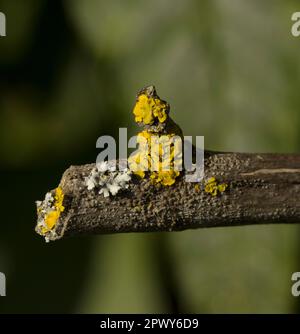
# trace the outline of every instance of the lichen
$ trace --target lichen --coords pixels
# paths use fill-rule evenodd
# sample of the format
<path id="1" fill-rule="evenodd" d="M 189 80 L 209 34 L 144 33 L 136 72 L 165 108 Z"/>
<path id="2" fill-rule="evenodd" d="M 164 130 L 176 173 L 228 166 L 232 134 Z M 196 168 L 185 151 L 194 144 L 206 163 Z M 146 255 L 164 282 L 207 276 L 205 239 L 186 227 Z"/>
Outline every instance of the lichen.
<path id="1" fill-rule="evenodd" d="M 123 189 L 127 189 L 129 186 L 128 182 L 131 180 L 131 171 L 127 170 L 128 171 L 116 171 L 116 166 L 110 166 L 107 161 L 103 161 L 103 162 L 96 164 L 96 167 L 92 169 L 89 176 L 84 180 L 88 190 L 96 189 L 99 194 L 103 194 L 104 197 L 109 197 L 110 195 L 115 196 L 119 191 Z"/>
<path id="2" fill-rule="evenodd" d="M 219 194 L 223 193 L 227 189 L 228 185 L 229 184 L 223 183 L 218 184 L 218 182 L 215 177 L 210 177 L 205 184 L 205 189 L 204 187 L 205 192 L 210 194 L 215 197 L 216 196 Z"/>
<path id="3" fill-rule="evenodd" d="M 54 192 L 54 197 L 52 192 L 48 192 L 45 196 L 45 199 L 42 201 L 36 201 L 37 208 L 38 220 L 36 230 L 40 235 L 44 236 L 46 241 L 49 241 L 49 236 L 55 237 L 55 227 L 59 218 L 61 214 L 65 209 L 63 205 L 64 198 L 64 194 L 61 187 L 57 187 Z"/>
<path id="4" fill-rule="evenodd" d="M 139 123 L 143 123 L 147 125 L 152 125 L 156 121 L 162 123 L 166 121 L 167 117 L 168 106 L 166 102 L 163 101 L 157 97 L 150 97 L 145 94 L 142 94 L 138 96 L 133 112 L 135 116 L 135 121 Z"/>
<path id="5" fill-rule="evenodd" d="M 198 184 L 196 184 L 194 188 L 196 192 L 200 192 L 200 185 Z"/>
<path id="6" fill-rule="evenodd" d="M 174 138 L 174 134 L 169 134 L 159 135 L 156 133 L 152 133 L 148 131 L 142 131 L 137 136 L 137 143 L 139 144 L 139 148 L 128 160 L 130 170 L 136 175 L 142 178 L 149 176 L 153 183 L 159 183 L 165 186 L 169 186 L 175 183 L 176 179 L 180 174 L 177 164 L 178 152 L 181 153 L 181 148 L 175 146 L 177 142 L 173 140 Z"/>
<path id="7" fill-rule="evenodd" d="M 138 96 L 133 111 L 135 117 L 135 121 L 141 125 L 144 125 L 145 129 L 137 135 L 138 150 L 128 158 L 129 168 L 133 173 L 141 178 L 147 177 L 154 183 L 158 183 L 165 186 L 169 186 L 175 183 L 176 179 L 180 174 L 182 162 L 182 153 L 181 140 L 179 146 L 175 138 L 181 130 L 176 127 L 174 122 L 171 122 L 168 116 L 169 112 L 169 104 L 158 97 L 154 86 L 150 86 L 143 89 Z M 166 124 L 174 124 L 171 126 L 166 127 Z"/>

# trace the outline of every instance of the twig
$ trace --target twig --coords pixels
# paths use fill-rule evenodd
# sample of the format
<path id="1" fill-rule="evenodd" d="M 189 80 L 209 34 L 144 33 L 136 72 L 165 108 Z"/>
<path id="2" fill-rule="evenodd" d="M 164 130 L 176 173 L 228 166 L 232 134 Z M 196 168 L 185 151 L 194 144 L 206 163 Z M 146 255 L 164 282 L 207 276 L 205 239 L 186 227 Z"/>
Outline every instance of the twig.
<path id="1" fill-rule="evenodd" d="M 173 170 L 166 172 L 161 168 L 142 179 L 137 176 L 119 175 L 111 171 L 105 171 L 106 174 L 100 176 L 94 170 L 95 164 L 80 166 L 71 166 L 64 174 L 58 188 L 47 195 L 44 201 L 37 203 L 38 211 L 38 222 L 36 230 L 48 240 L 54 240 L 73 235 L 127 232 L 173 231 L 206 227 L 275 223 L 300 223 L 300 155 L 285 154 L 256 154 L 205 152 L 205 179 L 197 184 L 185 181 L 184 171 L 180 173 L 175 168 L 175 145 L 173 146 L 173 155 L 168 162 L 173 163 Z M 158 97 L 154 86 L 144 87 L 138 94 L 134 110 L 135 120 L 144 129 L 140 134 L 148 144 L 155 135 L 167 137 L 171 141 L 175 136 L 183 137 L 181 129 L 169 116 L 170 108 L 169 104 Z M 142 155 L 151 162 L 148 147 L 143 145 Z M 134 171 L 143 178 L 146 174 L 142 171 Z M 106 181 L 106 186 L 99 190 L 96 186 L 102 186 Z M 162 165 L 162 156 L 158 156 L 160 162 Z"/>
<path id="2" fill-rule="evenodd" d="M 84 235 L 127 232 L 176 231 L 209 227 L 261 224 L 300 223 L 300 155 L 286 154 L 255 154 L 233 153 L 216 153 L 207 155 L 205 159 L 205 178 L 214 177 L 219 181 L 228 183 L 228 187 L 225 192 L 215 197 L 204 191 L 204 183 L 197 187 L 195 183 L 186 182 L 183 176 L 171 186 L 153 185 L 149 179 L 133 179 L 128 188 L 115 196 L 105 197 L 96 191 L 88 191 L 84 180 L 95 165 L 73 166 L 66 170 L 60 183 L 64 196 L 64 204 L 65 208 L 55 227 L 55 236 L 48 238 L 54 240 L 73 235 Z"/>

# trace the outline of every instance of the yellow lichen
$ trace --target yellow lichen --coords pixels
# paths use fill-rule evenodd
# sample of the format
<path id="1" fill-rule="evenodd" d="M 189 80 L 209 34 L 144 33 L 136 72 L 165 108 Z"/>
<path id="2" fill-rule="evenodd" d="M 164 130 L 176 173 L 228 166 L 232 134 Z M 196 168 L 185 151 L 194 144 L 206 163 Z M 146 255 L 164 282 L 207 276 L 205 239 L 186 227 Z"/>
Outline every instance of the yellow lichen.
<path id="1" fill-rule="evenodd" d="M 152 108 L 154 117 L 157 117 L 160 123 L 162 123 L 166 121 L 167 117 L 167 112 L 166 114 L 167 107 L 166 103 L 157 98 L 154 98 L 150 103 L 150 104 Z"/>
<path id="2" fill-rule="evenodd" d="M 168 104 L 156 97 L 149 97 L 145 94 L 141 94 L 138 98 L 134 108 L 133 112 L 135 116 L 135 121 L 139 123 L 143 123 L 146 125 L 152 125 L 156 119 L 161 123 L 165 122 L 167 118 L 167 114 Z"/>
<path id="3" fill-rule="evenodd" d="M 224 192 L 226 190 L 227 186 L 227 184 L 223 184 L 225 183 L 218 185 L 218 191 L 220 192 Z"/>
<path id="4" fill-rule="evenodd" d="M 59 186 L 55 191 L 54 200 L 52 196 L 52 201 L 50 205 L 45 208 L 39 207 L 37 209 L 38 215 L 42 215 L 41 217 L 40 224 L 38 224 L 38 230 L 41 235 L 45 235 L 49 232 L 53 230 L 60 216 L 61 212 L 65 209 L 63 205 L 64 195 L 62 190 Z"/>
<path id="5" fill-rule="evenodd" d="M 135 121 L 144 125 L 153 125 L 153 128 L 140 132 L 137 136 L 137 142 L 139 146 L 138 150 L 128 158 L 128 162 L 130 171 L 144 179 L 147 175 L 151 179 L 153 183 L 159 183 L 166 186 L 169 186 L 175 183 L 175 180 L 180 174 L 179 170 L 182 170 L 182 140 L 178 141 L 176 137 L 181 137 L 182 132 L 175 123 L 168 118 L 169 108 L 169 104 L 159 98 L 153 86 L 149 86 L 142 90 L 137 98 L 133 113 L 135 116 Z M 161 128 L 157 125 L 164 126 Z M 161 131 L 163 129 L 166 131 Z"/>
<path id="6" fill-rule="evenodd" d="M 44 233 L 48 231 L 52 230 L 56 223 L 59 217 L 60 213 L 59 211 L 49 211 L 45 217 L 45 225 L 47 225 L 43 227 Z"/>
<path id="7" fill-rule="evenodd" d="M 55 196 L 55 204 L 54 204 L 56 209 L 57 209 L 58 212 L 63 212 L 64 210 L 64 206 L 61 204 L 63 204 L 64 196 L 63 192 L 61 188 L 62 187 L 58 187 L 57 189 L 56 187 Z"/>
<path id="8" fill-rule="evenodd" d="M 144 179 L 148 170 L 150 177 L 154 183 L 159 183 L 166 186 L 174 184 L 176 179 L 180 174 L 177 161 L 174 156 L 177 155 L 177 150 L 179 150 L 179 146 L 174 143 L 174 134 L 162 135 L 160 136 L 156 133 L 152 133 L 147 131 L 143 131 L 137 135 L 137 141 L 139 144 L 139 150 L 128 159 L 130 171 Z"/>
<path id="9" fill-rule="evenodd" d="M 205 185 L 205 189 L 204 187 L 205 192 L 209 193 L 213 196 L 217 196 L 220 193 L 224 192 L 228 186 L 226 183 L 224 183 L 218 184 L 218 183 L 215 177 L 212 177 L 208 179 Z"/>
<path id="10" fill-rule="evenodd" d="M 153 181 L 157 183 L 159 183 L 165 186 L 169 186 L 174 184 L 176 179 L 179 175 L 180 174 L 179 171 L 171 170 L 170 171 L 166 171 L 152 172 L 150 176 Z"/>

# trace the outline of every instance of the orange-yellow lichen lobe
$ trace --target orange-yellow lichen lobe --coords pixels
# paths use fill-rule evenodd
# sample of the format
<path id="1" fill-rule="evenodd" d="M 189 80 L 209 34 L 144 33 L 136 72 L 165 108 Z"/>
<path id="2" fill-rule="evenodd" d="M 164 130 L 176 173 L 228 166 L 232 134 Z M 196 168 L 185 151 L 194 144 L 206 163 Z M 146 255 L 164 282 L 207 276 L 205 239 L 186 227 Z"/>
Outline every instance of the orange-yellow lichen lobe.
<path id="1" fill-rule="evenodd" d="M 46 194 L 44 201 L 38 203 L 37 207 L 38 219 L 37 228 L 37 232 L 43 236 L 47 236 L 50 231 L 52 233 L 62 212 L 63 212 L 65 208 L 63 205 L 64 198 L 64 194 L 61 187 L 55 189 L 54 197 L 50 192 Z"/>
<path id="2" fill-rule="evenodd" d="M 138 94 L 133 111 L 135 117 L 135 121 L 140 125 L 144 125 L 146 129 L 137 135 L 137 142 L 139 146 L 138 150 L 128 158 L 130 171 L 142 178 L 149 177 L 152 183 L 168 186 L 174 184 L 176 179 L 180 174 L 182 167 L 182 130 L 168 117 L 170 108 L 169 104 L 158 97 L 154 86 L 149 86 L 142 89 Z M 179 133 L 180 144 L 177 139 Z"/>
<path id="3" fill-rule="evenodd" d="M 218 184 L 218 183 L 215 177 L 210 177 L 205 184 L 205 189 L 204 187 L 205 192 L 210 194 L 215 197 L 216 196 L 219 194 L 224 193 L 228 186 L 228 184 L 224 183 Z"/>
<path id="4" fill-rule="evenodd" d="M 200 192 L 200 185 L 198 184 L 196 184 L 194 188 L 196 192 Z"/>
<path id="5" fill-rule="evenodd" d="M 55 191 L 55 204 L 54 204 L 58 212 L 63 212 L 65 208 L 64 209 L 63 202 L 64 198 L 64 194 L 61 187 L 57 187 Z"/>
<path id="6" fill-rule="evenodd" d="M 175 158 L 179 153 L 181 148 L 173 140 L 174 135 L 170 134 L 160 136 L 156 133 L 151 133 L 147 131 L 141 131 L 137 137 L 137 141 L 139 144 L 139 150 L 128 159 L 130 170 L 135 174 L 143 178 L 145 177 L 147 172 L 149 172 L 150 179 L 155 183 L 159 183 L 166 186 L 174 184 L 176 179 L 180 174 L 177 161 Z"/>
<path id="7" fill-rule="evenodd" d="M 168 116 L 168 104 L 157 97 L 150 97 L 145 94 L 142 94 L 137 97 L 137 100 L 133 110 L 135 117 L 135 122 L 142 123 L 146 125 L 152 125 L 156 121 L 162 123 L 166 121 Z"/>

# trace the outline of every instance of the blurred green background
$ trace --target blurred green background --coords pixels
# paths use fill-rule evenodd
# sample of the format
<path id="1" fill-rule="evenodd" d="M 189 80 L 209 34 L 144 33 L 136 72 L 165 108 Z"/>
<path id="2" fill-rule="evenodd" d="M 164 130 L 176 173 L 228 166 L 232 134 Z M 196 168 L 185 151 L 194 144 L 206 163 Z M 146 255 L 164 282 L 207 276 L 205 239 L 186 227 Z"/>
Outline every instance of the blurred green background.
<path id="1" fill-rule="evenodd" d="M 149 1 L 125 0 L 72 0 L 67 1 L 45 0 L 0 0 L 0 10 L 7 15 L 7 37 L 0 37 L 0 150 L 1 174 L 0 271 L 7 275 L 7 297 L 0 298 L 0 313 L 36 313 L 183 312 L 209 313 L 252 312 L 300 312 L 300 300 L 291 296 L 291 274 L 300 269 L 299 226 L 270 226 L 208 229 L 168 234 L 135 234 L 76 238 L 48 244 L 34 232 L 36 217 L 34 201 L 43 198 L 46 191 L 56 187 L 63 172 L 69 165 L 94 162 L 98 153 L 95 147 L 96 138 L 105 134 L 117 136 L 119 127 L 128 127 L 133 135 L 136 131 L 131 112 L 136 92 L 145 85 L 155 84 L 161 97 L 169 101 L 173 118 L 188 135 L 204 135 L 206 148 L 216 150 L 268 152 L 299 152 L 300 146 L 300 59 L 300 40 L 290 35 L 292 13 L 300 10 L 300 1 L 218 0 L 155 0 Z"/>

